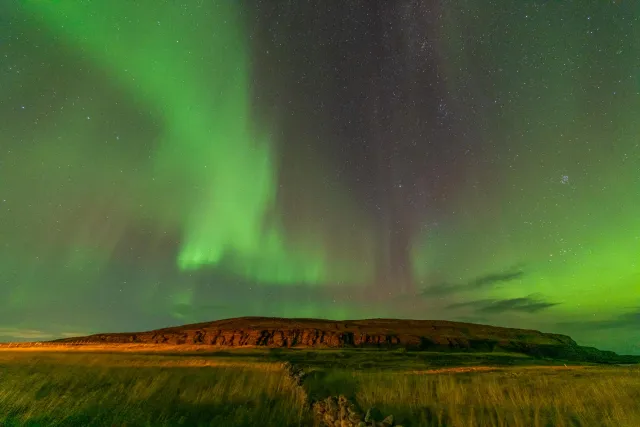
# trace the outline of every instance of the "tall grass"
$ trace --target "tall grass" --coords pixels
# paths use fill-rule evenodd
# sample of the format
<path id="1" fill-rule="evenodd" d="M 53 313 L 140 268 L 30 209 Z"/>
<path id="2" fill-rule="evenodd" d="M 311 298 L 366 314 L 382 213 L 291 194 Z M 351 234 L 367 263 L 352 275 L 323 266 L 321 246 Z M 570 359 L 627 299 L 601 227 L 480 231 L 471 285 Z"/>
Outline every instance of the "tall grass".
<path id="1" fill-rule="evenodd" d="M 72 354 L 42 355 L 25 353 L 12 357 L 0 357 L 0 425 L 119 426 L 123 425 L 132 426 L 297 426 L 307 424 L 307 411 L 302 390 L 291 383 L 276 365 L 251 367 L 241 362 L 235 366 L 228 363 L 221 366 L 186 363 L 178 358 L 161 360 L 161 365 L 154 364 L 153 356 L 147 356 L 147 363 L 140 363 L 144 357 L 128 358 L 121 355 L 88 355 Z"/>
<path id="2" fill-rule="evenodd" d="M 223 353 L 217 356 L 185 354 L 87 353 L 75 352 L 0 351 L 0 426 L 130 426 L 312 426 L 306 395 L 314 399 L 340 394 L 354 399 L 363 410 L 375 406 L 407 427 L 597 427 L 640 427 L 640 368 L 605 368 L 588 366 L 502 367 L 495 371 L 483 371 L 481 367 L 446 368 L 457 373 L 444 372 L 420 361 L 402 361 L 405 371 L 387 370 L 390 356 L 380 353 L 382 370 L 373 354 L 370 370 L 328 366 L 330 353 L 321 355 L 324 363 L 317 363 L 305 381 L 304 390 L 293 383 L 282 370 L 280 363 L 269 363 L 267 358 L 248 353 Z"/>
<path id="3" fill-rule="evenodd" d="M 409 420 L 412 426 L 517 427 L 590 427 L 595 426 L 640 427 L 640 368 L 589 368 L 574 370 L 528 369 L 518 368 L 501 372 L 425 375 L 394 373 L 347 374 L 355 384 L 355 398 L 361 407 L 377 406 L 385 413 L 393 413 L 397 419 Z"/>

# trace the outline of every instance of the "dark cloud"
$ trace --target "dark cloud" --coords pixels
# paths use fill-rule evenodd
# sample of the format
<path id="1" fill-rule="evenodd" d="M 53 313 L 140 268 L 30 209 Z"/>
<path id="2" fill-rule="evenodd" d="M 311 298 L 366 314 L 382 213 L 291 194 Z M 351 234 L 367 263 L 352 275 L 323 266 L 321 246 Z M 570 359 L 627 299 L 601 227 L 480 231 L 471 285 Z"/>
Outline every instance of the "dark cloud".
<path id="1" fill-rule="evenodd" d="M 506 282 L 522 278 L 525 272 L 522 271 L 515 271 L 511 272 L 507 272 L 496 274 L 491 274 L 479 277 L 470 282 L 469 282 L 468 286 L 478 287 L 482 287 L 492 285 L 497 283 Z"/>
<path id="2" fill-rule="evenodd" d="M 425 288 L 421 293 L 421 295 L 428 296 L 440 296 L 483 289 L 498 284 L 513 281 L 522 278 L 526 274 L 522 271 L 516 268 L 502 272 L 489 274 L 477 277 L 465 283 L 454 284 L 448 283 L 441 283 Z"/>
<path id="3" fill-rule="evenodd" d="M 446 307 L 450 309 L 463 308 L 471 308 L 478 312 L 490 314 L 495 314 L 507 312 L 515 312 L 536 313 L 560 304 L 546 301 L 544 299 L 531 297 L 522 297 L 520 298 L 505 299 L 501 300 L 489 299 L 476 300 L 452 304 Z"/>
<path id="4" fill-rule="evenodd" d="M 610 319 L 605 320 L 570 322 L 561 322 L 557 323 L 557 327 L 562 327 L 582 330 L 587 329 L 587 330 L 606 329 L 631 329 L 633 328 L 640 329 L 640 307 L 637 307 L 628 312 L 623 313 Z"/>

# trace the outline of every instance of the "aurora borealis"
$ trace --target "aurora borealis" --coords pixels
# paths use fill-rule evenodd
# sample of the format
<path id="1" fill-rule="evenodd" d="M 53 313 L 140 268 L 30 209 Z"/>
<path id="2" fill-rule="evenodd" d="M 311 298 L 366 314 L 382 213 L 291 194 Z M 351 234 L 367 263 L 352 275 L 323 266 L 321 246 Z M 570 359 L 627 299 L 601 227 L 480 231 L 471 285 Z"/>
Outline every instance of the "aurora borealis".
<path id="1" fill-rule="evenodd" d="M 565 333 L 585 345 L 640 355 L 640 6 L 637 2 L 468 1 L 326 1 L 321 8 L 307 2 L 150 1 L 9 0 L 0 4 L 0 284 L 0 340 L 36 339 L 106 331 L 142 330 L 183 323 L 251 315 L 335 318 L 389 317 L 456 320 Z"/>

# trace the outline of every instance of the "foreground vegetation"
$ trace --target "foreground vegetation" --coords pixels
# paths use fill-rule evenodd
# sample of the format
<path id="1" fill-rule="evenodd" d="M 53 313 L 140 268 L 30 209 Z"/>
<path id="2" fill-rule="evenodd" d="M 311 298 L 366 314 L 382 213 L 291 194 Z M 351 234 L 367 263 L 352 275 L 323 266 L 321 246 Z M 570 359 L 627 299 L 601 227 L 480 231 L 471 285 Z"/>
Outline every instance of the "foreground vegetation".
<path id="1" fill-rule="evenodd" d="M 376 407 L 406 427 L 427 426 L 528 426 L 599 426 L 640 427 L 640 367 L 565 366 L 547 361 L 548 366 L 534 367 L 528 358 L 515 359 L 492 371 L 477 365 L 480 356 L 453 357 L 463 369 L 451 367 L 447 361 L 439 364 L 432 360 L 452 360 L 445 355 L 424 355 L 369 352 L 269 352 L 167 353 L 141 354 L 133 352 L 106 353 L 21 351 L 0 351 L 0 425 L 5 426 L 101 426 L 105 425 L 150 426 L 313 426 L 309 402 L 331 395 L 344 395 L 363 409 Z M 300 388 L 285 374 L 279 361 L 287 358 L 306 366 L 309 372 Z"/>
<path id="2" fill-rule="evenodd" d="M 308 412 L 304 403 L 304 392 L 285 377 L 277 365 L 259 364 L 255 366 L 240 362 L 210 363 L 203 361 L 155 356 L 143 356 L 51 353 L 43 354 L 22 352 L 15 354 L 0 354 L 0 426 L 36 425 L 41 426 L 180 426 L 298 426 L 304 423 Z"/>
<path id="3" fill-rule="evenodd" d="M 640 426 L 640 369 L 619 368 L 547 369 L 526 369 L 521 368 L 495 372 L 423 375 L 374 373 L 352 375 L 356 400 L 361 407 L 377 406 L 385 413 L 393 413 L 397 419 L 411 420 L 411 425 L 428 426 L 492 426 L 539 427 L 610 426 L 625 427 Z"/>

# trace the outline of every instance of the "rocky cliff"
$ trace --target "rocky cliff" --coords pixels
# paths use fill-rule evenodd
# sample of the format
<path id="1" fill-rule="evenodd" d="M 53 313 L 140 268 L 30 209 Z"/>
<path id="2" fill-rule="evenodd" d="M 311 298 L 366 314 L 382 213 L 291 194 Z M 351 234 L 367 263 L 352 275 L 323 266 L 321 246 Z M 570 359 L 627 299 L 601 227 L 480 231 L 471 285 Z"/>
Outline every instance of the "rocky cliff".
<path id="1" fill-rule="evenodd" d="M 547 357 L 572 361 L 585 361 L 619 363 L 632 363 L 637 362 L 611 352 L 578 346 L 570 337 L 564 335 L 544 333 L 538 331 L 506 328 L 466 323 L 442 321 L 385 319 L 334 321 L 314 319 L 293 319 L 246 317 L 155 330 L 146 332 L 98 334 L 85 337 L 60 339 L 53 342 L 72 344 L 114 344 L 135 343 L 180 345 L 184 344 L 226 347 L 319 348 L 405 348 L 409 350 L 436 351 L 516 352 L 538 357 Z"/>

